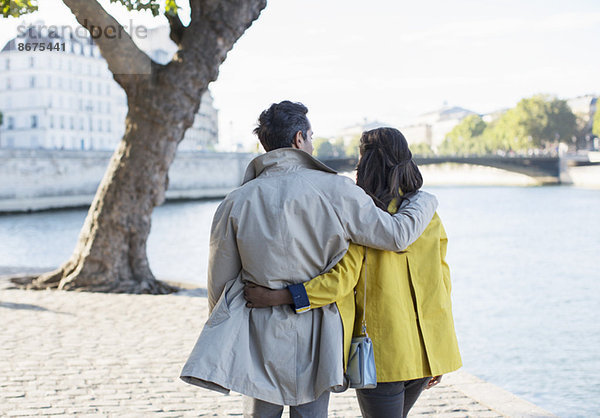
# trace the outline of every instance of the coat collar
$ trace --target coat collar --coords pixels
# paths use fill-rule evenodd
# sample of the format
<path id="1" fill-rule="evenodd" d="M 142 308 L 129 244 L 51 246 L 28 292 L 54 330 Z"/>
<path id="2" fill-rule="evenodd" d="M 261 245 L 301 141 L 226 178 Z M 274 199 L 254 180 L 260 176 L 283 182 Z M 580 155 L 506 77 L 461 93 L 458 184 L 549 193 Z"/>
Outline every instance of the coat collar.
<path id="1" fill-rule="evenodd" d="M 280 168 L 284 169 L 292 167 L 302 167 L 319 170 L 330 173 L 337 174 L 337 172 L 329 167 L 306 152 L 292 148 L 280 148 L 261 155 L 253 159 L 247 167 L 242 185 L 257 177 L 266 170 L 274 168 Z"/>

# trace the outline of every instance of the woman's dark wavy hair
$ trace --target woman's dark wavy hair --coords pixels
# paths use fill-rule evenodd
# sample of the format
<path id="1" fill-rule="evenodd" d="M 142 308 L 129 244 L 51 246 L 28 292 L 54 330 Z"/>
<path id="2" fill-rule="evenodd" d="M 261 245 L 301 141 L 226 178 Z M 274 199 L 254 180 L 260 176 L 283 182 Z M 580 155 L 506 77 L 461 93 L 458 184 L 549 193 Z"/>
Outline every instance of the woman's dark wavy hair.
<path id="1" fill-rule="evenodd" d="M 357 184 L 367 192 L 373 199 L 376 205 L 386 211 L 392 199 L 397 199 L 397 208 L 412 194 L 420 189 L 423 184 L 422 176 L 416 164 L 412 159 L 412 154 L 402 133 L 396 129 L 387 127 L 367 131 L 362 134 L 360 141 L 360 157 L 357 168 Z"/>

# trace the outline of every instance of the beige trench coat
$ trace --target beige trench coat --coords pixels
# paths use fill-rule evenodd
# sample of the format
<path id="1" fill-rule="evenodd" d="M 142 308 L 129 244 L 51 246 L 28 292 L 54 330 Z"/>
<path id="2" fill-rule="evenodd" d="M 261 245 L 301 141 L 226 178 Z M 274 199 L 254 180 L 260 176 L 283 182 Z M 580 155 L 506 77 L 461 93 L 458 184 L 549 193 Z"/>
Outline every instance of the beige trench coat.
<path id="1" fill-rule="evenodd" d="M 211 231 L 208 280 L 208 296 L 211 313 L 181 374 L 183 381 L 226 393 L 230 390 L 276 404 L 296 405 L 314 401 L 326 390 L 343 384 L 343 335 L 341 319 L 334 304 L 298 315 L 288 306 L 259 309 L 246 309 L 243 294 L 244 281 L 248 281 L 275 289 L 306 281 L 330 269 L 340 260 L 347 250 L 350 242 L 385 250 L 400 251 L 416 240 L 431 220 L 438 203 L 433 196 L 420 192 L 409 205 L 393 216 L 377 208 L 368 195 L 348 178 L 341 176 L 305 152 L 290 148 L 271 151 L 256 158 L 249 164 L 242 186 L 229 194 L 216 210 Z"/>

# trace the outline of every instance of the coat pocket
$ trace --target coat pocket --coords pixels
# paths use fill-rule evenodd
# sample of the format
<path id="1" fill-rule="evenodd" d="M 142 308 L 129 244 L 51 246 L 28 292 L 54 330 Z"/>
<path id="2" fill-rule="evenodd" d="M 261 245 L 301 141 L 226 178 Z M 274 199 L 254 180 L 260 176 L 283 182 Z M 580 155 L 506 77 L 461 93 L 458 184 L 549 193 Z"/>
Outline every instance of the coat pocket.
<path id="1" fill-rule="evenodd" d="M 222 293 L 206 323 L 205 326 L 210 327 L 215 326 L 221 323 L 230 317 L 230 312 L 227 295 L 236 282 L 236 279 L 233 279 L 227 282 Z"/>

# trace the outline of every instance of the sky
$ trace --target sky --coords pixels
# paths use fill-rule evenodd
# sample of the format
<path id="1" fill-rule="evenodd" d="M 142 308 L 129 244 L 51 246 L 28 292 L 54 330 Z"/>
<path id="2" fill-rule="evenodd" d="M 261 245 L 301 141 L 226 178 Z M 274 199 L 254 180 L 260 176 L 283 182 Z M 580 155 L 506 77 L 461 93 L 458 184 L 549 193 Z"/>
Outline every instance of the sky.
<path id="1" fill-rule="evenodd" d="M 236 142 L 255 143 L 256 139 L 252 134 L 258 115 L 272 103 L 287 99 L 307 104 L 315 137 L 334 135 L 344 128 L 366 120 L 375 120 L 399 127 L 412 123 L 418 115 L 435 110 L 444 105 L 459 106 L 481 113 L 514 106 L 521 98 L 541 93 L 566 98 L 600 93 L 600 2 L 596 0 L 507 0 L 499 1 L 485 0 L 423 1 L 373 0 L 369 2 L 354 0 L 271 0 L 258 19 L 235 44 L 220 69 L 219 78 L 210 86 L 219 115 L 221 141 L 226 144 Z M 60 0 L 40 0 L 40 12 L 25 18 L 29 23 L 42 18 L 47 23 L 74 24 L 74 18 Z M 164 17 L 153 18 L 149 13 L 127 13 L 124 7 L 101 0 L 102 4 L 122 23 L 151 27 L 167 23 Z M 3 19 L 0 23 L 0 44 L 12 38 L 21 19 Z M 180 12 L 185 23 L 190 11 L 184 7 Z M 188 1 L 178 0 L 182 7 Z"/>

